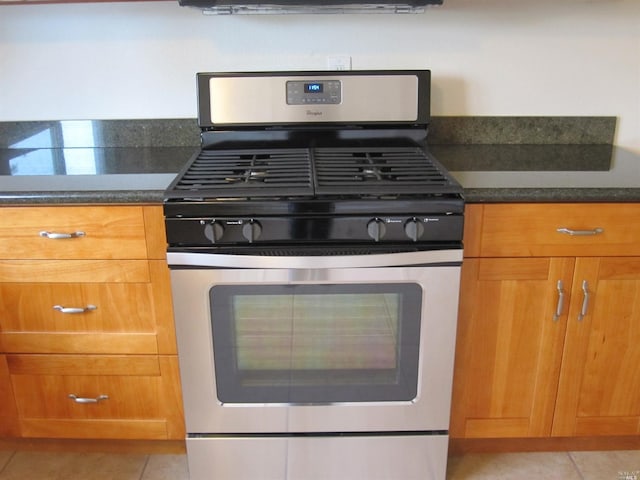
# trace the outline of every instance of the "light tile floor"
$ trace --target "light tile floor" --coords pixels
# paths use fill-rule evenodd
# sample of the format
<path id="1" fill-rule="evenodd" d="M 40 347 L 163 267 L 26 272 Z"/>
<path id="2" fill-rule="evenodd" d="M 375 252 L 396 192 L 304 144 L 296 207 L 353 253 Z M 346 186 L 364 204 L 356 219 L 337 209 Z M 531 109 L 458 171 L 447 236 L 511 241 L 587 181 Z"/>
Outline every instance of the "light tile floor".
<path id="1" fill-rule="evenodd" d="M 478 480 L 482 479 L 503 480 L 543 480 L 640 480 L 640 451 L 609 451 L 597 452 L 510 453 L 504 454 L 468 454 L 450 457 L 447 480 Z M 0 480 L 188 480 L 188 471 L 185 455 L 104 454 L 100 453 L 70 453 L 19 451 L 0 451 Z M 331 480 L 367 480 L 363 479 L 326 479 Z"/>
<path id="2" fill-rule="evenodd" d="M 551 452 L 488 454 L 471 454 L 460 456 L 454 456 L 449 459 L 447 480 L 479 480 L 490 479 L 495 480 L 520 479 L 577 480 L 640 480 L 640 451 L 606 451 L 604 452 Z"/>

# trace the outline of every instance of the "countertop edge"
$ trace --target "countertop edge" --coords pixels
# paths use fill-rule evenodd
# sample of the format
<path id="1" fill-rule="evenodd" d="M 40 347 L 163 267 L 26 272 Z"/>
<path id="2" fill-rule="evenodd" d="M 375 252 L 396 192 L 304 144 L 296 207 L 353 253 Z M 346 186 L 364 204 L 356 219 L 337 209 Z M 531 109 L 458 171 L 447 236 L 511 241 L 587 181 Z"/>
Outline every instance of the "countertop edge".
<path id="1" fill-rule="evenodd" d="M 72 191 L 50 192 L 22 192 L 0 193 L 0 205 L 39 205 L 84 204 L 128 204 L 132 203 L 141 204 L 163 204 L 164 190 L 143 190 L 139 191 L 125 190 L 118 191 L 114 190 L 109 191 Z"/>
<path id="2" fill-rule="evenodd" d="M 463 193 L 466 203 L 629 203 L 640 202 L 640 188 L 521 188 L 465 188 Z"/>
<path id="3" fill-rule="evenodd" d="M 640 187 L 638 188 L 564 188 L 560 189 L 548 188 L 466 188 L 462 190 L 466 203 L 629 203 L 640 202 Z M 154 204 L 163 204 L 164 190 L 150 190 L 132 191 L 128 190 L 116 191 L 109 191 L 21 192 L 0 193 L 0 205 L 42 205 L 83 204 L 137 204 L 141 203 Z"/>

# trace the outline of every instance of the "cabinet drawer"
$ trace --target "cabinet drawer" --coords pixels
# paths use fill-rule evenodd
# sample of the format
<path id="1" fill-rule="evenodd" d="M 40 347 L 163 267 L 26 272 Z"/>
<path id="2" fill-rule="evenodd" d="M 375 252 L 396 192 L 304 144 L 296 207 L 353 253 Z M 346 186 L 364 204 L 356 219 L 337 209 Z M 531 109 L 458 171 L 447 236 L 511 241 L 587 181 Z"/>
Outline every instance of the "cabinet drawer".
<path id="1" fill-rule="evenodd" d="M 640 211 L 640 204 L 490 204 L 483 207 L 479 252 L 480 256 L 489 257 L 512 256 L 623 256 L 640 255 Z"/>
<path id="2" fill-rule="evenodd" d="M 180 402 L 173 387 L 176 380 L 177 365 L 175 357 L 139 356 L 107 356 L 93 355 L 81 356 L 59 355 L 7 355 L 7 362 L 17 406 L 19 421 L 24 436 L 35 436 L 87 438 L 170 438 L 176 429 L 172 412 L 180 416 L 181 412 Z"/>
<path id="3" fill-rule="evenodd" d="M 0 331 L 7 332 L 109 332 L 115 333 L 138 332 L 155 333 L 155 326 L 151 284 L 137 283 L 76 284 L 72 283 L 46 284 L 33 283 L 7 284 L 0 283 Z"/>
<path id="4" fill-rule="evenodd" d="M 145 237 L 145 227 L 143 207 L 129 206 L 66 206 L 62 207 L 0 207 L 0 259 L 147 259 L 147 249 Z"/>

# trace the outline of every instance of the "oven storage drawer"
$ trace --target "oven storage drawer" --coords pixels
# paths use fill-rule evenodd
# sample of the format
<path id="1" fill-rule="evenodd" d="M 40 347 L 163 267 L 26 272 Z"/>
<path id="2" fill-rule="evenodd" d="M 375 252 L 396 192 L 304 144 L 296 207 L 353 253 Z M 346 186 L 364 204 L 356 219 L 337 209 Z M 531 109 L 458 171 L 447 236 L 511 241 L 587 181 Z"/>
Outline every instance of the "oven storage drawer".
<path id="1" fill-rule="evenodd" d="M 171 422 L 165 413 L 171 411 L 180 416 L 179 392 L 174 388 L 178 381 L 176 357 L 166 356 L 36 355 L 21 355 L 9 354 L 6 359 L 16 402 L 21 429 L 24 437 L 81 438 L 131 438 L 164 439 L 173 437 Z"/>
<path id="2" fill-rule="evenodd" d="M 357 436 L 341 435 L 290 437 L 187 437 L 187 447 L 190 476 L 191 480 L 248 480 L 252 479 L 273 480 L 289 479 L 294 480 L 360 479 L 375 480 L 420 480 L 445 478 L 448 443 L 448 435 L 379 435 Z"/>
<path id="3" fill-rule="evenodd" d="M 483 206 L 479 251 L 481 257 L 520 256 L 596 256 L 640 255 L 640 244 L 636 240 L 640 235 L 640 223 L 634 220 L 640 216 L 640 205 L 636 204 L 555 204 L 551 207 L 544 204 L 491 204 Z"/>
<path id="4" fill-rule="evenodd" d="M 4 207 L 0 213 L 0 259 L 142 259 L 147 258 L 147 244 L 145 238 L 145 223 L 143 207 L 127 206 L 66 206 L 64 207 Z"/>

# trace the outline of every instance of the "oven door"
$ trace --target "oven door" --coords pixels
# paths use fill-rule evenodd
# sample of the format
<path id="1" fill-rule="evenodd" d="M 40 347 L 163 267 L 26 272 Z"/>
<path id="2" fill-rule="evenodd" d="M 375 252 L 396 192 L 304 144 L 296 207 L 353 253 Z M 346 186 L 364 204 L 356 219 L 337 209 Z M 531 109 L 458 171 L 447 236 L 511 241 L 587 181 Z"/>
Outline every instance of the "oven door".
<path id="1" fill-rule="evenodd" d="M 191 433 L 271 433 L 397 431 L 446 431 L 448 427 L 462 249 L 372 255 L 315 257 L 268 257 L 169 252 L 175 316 L 187 429 Z"/>

